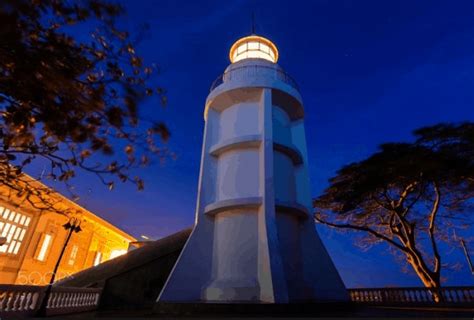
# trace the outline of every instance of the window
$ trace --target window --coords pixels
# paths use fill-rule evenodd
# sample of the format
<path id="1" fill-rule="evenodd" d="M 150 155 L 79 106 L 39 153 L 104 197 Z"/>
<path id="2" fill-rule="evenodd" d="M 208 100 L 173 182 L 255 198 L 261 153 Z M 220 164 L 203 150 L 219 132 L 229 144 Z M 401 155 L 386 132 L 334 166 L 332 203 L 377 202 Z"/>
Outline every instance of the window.
<path id="1" fill-rule="evenodd" d="M 249 42 L 248 45 L 248 50 L 258 50 L 259 48 L 259 43 L 257 42 Z"/>
<path id="2" fill-rule="evenodd" d="M 127 253 L 127 250 L 123 249 L 121 250 L 112 250 L 110 255 L 110 259 L 113 259 L 119 256 L 123 255 Z"/>
<path id="3" fill-rule="evenodd" d="M 97 252 L 95 256 L 94 262 L 94 266 L 96 266 L 101 263 L 102 255 L 102 253 L 101 252 Z"/>
<path id="4" fill-rule="evenodd" d="M 13 211 L 2 206 L 0 206 L 0 236 L 7 238 L 6 244 L 0 246 L 0 253 L 16 255 L 18 253 L 25 235 L 28 226 L 31 220 L 31 218 L 23 214 Z"/>
<path id="5" fill-rule="evenodd" d="M 247 51 L 247 44 L 244 44 L 237 48 L 235 56 L 237 56 L 237 54 L 240 54 L 246 51 Z"/>
<path id="6" fill-rule="evenodd" d="M 73 265 L 74 265 L 76 258 L 79 247 L 76 245 L 74 245 L 71 250 L 70 256 L 69 257 L 68 264 L 72 266 Z"/>
<path id="7" fill-rule="evenodd" d="M 268 55 L 271 51 L 270 48 L 266 45 L 262 43 L 260 43 L 260 49 L 261 51 L 267 53 Z"/>
<path id="8" fill-rule="evenodd" d="M 51 243 L 52 237 L 51 235 L 47 234 L 45 234 L 41 243 L 40 251 L 39 252 L 36 258 L 40 261 L 45 261 L 48 250 Z"/>

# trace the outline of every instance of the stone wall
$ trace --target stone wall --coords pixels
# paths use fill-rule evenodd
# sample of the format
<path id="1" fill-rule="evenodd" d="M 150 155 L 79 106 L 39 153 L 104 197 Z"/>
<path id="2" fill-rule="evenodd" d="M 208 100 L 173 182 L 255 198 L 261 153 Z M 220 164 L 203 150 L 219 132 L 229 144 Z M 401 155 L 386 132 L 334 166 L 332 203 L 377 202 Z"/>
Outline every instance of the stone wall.
<path id="1" fill-rule="evenodd" d="M 100 303 L 100 310 L 151 308 L 155 302 L 177 259 L 192 229 L 186 229 L 177 233 L 134 250 L 124 255 L 78 273 L 66 279 L 59 281 L 54 285 L 72 287 L 102 287 L 103 291 Z"/>

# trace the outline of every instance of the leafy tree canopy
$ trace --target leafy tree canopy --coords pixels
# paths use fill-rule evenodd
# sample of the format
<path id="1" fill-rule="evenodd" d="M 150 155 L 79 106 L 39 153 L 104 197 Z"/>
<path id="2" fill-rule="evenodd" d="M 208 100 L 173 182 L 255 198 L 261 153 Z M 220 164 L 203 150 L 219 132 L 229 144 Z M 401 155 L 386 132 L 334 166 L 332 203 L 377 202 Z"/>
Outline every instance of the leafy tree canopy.
<path id="1" fill-rule="evenodd" d="M 115 177 L 123 182 L 130 181 L 143 189 L 143 180 L 130 176 L 130 169 L 147 164 L 151 155 L 164 157 L 168 154 L 162 143 L 168 139 L 169 133 L 164 124 L 140 120 L 139 103 L 147 96 L 157 95 L 165 104 L 164 89 L 150 87 L 148 83 L 155 68 L 144 65 L 142 60 L 135 52 L 135 42 L 127 32 L 116 28 L 116 18 L 124 12 L 122 7 L 104 0 L 67 1 L 63 0 L 5 0 L 0 3 L 0 182 L 17 191 L 17 196 L 40 208 L 47 206 L 46 200 L 40 196 L 46 190 L 39 190 L 37 185 L 32 185 L 22 172 L 30 165 L 39 162 L 46 163 L 47 170 L 43 177 L 64 182 L 69 185 L 70 179 L 76 175 L 77 170 L 85 170 L 96 174 L 103 183 L 113 189 Z M 79 41 L 71 36 L 72 32 L 90 30 L 90 34 L 84 35 L 85 41 Z"/>
<path id="2" fill-rule="evenodd" d="M 472 222 L 472 200 L 474 196 L 474 122 L 461 124 L 441 124 L 416 130 L 414 134 L 417 139 L 412 143 L 390 143 L 381 145 L 380 150 L 365 160 L 345 166 L 330 181 L 330 185 L 320 197 L 314 200 L 315 218 L 319 222 L 334 228 L 363 231 L 358 243 L 367 247 L 380 242 L 388 243 L 402 255 L 427 287 L 439 287 L 442 262 L 438 242 L 453 240 L 454 235 L 453 228 L 469 228 Z"/>

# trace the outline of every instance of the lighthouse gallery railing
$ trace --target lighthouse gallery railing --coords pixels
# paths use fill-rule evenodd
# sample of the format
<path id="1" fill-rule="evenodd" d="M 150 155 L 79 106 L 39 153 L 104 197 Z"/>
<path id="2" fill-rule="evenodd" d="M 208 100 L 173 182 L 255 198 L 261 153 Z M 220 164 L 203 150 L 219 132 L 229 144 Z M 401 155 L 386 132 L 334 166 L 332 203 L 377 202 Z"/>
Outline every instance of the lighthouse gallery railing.
<path id="1" fill-rule="evenodd" d="M 255 65 L 250 65 L 248 66 L 237 67 L 227 71 L 218 77 L 212 84 L 210 90 L 211 91 L 226 81 L 230 81 L 235 78 L 246 77 L 258 76 L 264 74 L 273 74 L 276 78 L 289 85 L 297 90 L 300 90 L 295 80 L 284 71 L 278 68 L 269 66 Z"/>

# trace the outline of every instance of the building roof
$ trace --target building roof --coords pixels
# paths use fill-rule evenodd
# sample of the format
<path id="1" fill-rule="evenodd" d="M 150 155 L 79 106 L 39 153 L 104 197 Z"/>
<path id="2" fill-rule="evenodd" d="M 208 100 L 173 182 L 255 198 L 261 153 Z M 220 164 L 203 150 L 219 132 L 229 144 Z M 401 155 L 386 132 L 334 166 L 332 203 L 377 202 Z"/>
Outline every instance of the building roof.
<path id="1" fill-rule="evenodd" d="M 27 181 L 32 184 L 51 192 L 48 196 L 58 199 L 62 202 L 64 202 L 65 207 L 74 207 L 75 210 L 85 218 L 92 220 L 107 228 L 125 238 L 129 241 L 136 241 L 137 239 L 123 230 L 101 217 L 85 208 L 73 201 L 54 189 L 24 173 L 22 174 L 26 179 L 23 181 Z M 25 206 L 21 204 L 17 205 L 21 207 Z"/>

